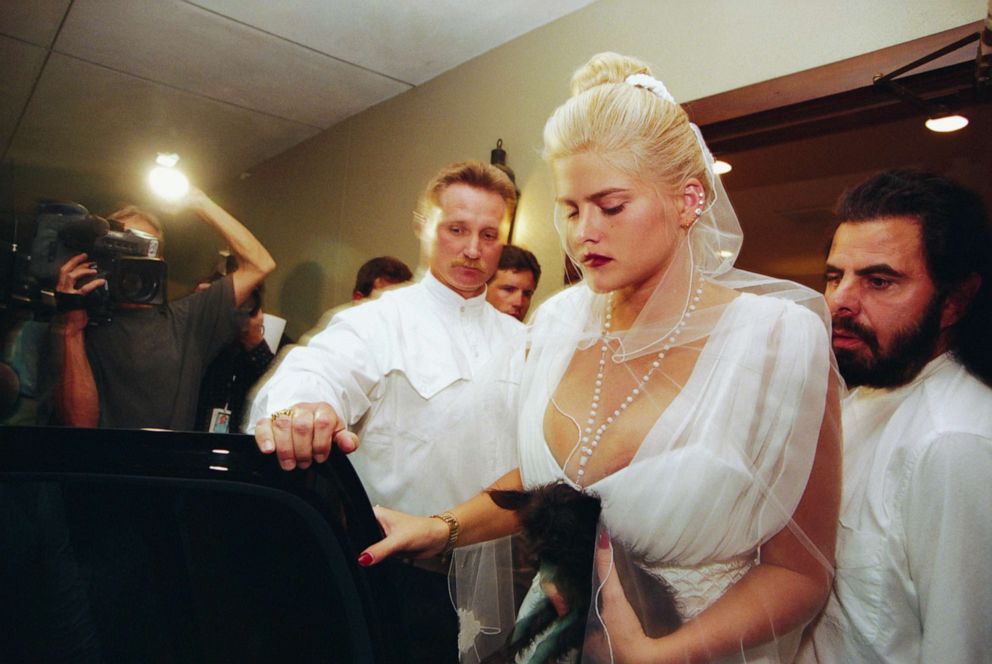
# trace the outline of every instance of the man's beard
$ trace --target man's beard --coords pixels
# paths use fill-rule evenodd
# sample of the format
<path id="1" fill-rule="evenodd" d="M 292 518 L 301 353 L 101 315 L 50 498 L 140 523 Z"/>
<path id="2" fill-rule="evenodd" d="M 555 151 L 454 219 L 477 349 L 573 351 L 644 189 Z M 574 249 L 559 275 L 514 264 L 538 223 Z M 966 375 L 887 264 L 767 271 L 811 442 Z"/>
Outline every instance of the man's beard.
<path id="1" fill-rule="evenodd" d="M 863 385 L 876 388 L 892 388 L 904 385 L 913 380 L 933 356 L 941 332 L 940 325 L 944 299 L 940 294 L 935 294 L 928 304 L 920 319 L 908 327 L 900 330 L 895 334 L 888 350 L 881 353 L 875 332 L 847 318 L 834 318 L 833 323 L 834 330 L 843 330 L 856 335 L 864 342 L 865 348 L 860 350 L 844 349 L 834 349 L 839 369 L 849 388 Z"/>

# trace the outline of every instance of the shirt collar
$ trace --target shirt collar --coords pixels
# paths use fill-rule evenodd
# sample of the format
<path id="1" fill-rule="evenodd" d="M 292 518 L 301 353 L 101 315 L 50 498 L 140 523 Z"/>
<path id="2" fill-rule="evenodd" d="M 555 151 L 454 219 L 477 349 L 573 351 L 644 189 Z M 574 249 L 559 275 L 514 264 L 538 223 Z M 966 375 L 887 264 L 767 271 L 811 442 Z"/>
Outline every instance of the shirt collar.
<path id="1" fill-rule="evenodd" d="M 422 280 L 423 285 L 432 298 L 447 307 L 459 308 L 463 311 L 480 311 L 487 305 L 485 288 L 480 295 L 470 298 L 464 298 L 453 290 L 441 282 L 428 270 Z"/>

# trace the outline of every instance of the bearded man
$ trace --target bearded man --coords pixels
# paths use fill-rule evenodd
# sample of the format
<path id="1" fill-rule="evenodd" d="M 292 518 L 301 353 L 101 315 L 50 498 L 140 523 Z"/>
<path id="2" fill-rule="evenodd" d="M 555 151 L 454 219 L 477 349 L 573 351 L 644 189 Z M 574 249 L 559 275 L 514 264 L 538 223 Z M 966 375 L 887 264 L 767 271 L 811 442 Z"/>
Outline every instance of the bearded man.
<path id="1" fill-rule="evenodd" d="M 833 348 L 850 392 L 843 401 L 844 487 L 834 589 L 803 650 L 800 662 L 928 662 L 959 663 L 985 661 L 992 650 L 992 587 L 986 572 L 992 555 L 992 483 L 992 361 L 988 342 L 992 337 L 992 244 L 987 215 L 978 195 L 943 177 L 918 171 L 890 171 L 877 175 L 844 194 L 838 205 L 839 221 L 827 259 L 825 295 L 833 318 Z"/>

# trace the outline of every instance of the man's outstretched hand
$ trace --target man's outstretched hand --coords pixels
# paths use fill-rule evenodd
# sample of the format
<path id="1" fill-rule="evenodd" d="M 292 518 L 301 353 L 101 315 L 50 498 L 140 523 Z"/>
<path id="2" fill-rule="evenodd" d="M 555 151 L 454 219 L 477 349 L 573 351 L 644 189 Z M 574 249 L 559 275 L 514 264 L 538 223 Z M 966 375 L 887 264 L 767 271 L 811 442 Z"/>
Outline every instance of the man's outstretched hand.
<path id="1" fill-rule="evenodd" d="M 283 470 L 307 469 L 313 462 L 322 463 L 330 456 L 331 445 L 335 445 L 346 454 L 353 452 L 358 446 L 358 437 L 348 430 L 333 408 L 326 402 L 313 403 L 299 403 L 292 407 L 278 411 L 257 421 L 255 431 L 256 444 L 262 453 L 269 454 L 275 452 Z"/>

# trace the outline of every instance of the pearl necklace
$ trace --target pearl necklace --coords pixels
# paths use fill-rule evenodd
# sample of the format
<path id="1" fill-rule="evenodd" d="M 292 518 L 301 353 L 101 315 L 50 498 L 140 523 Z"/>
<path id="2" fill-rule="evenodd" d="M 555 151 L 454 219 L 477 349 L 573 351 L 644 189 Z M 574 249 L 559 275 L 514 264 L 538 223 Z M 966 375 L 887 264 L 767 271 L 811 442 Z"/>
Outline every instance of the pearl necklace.
<path id="1" fill-rule="evenodd" d="M 582 432 L 578 447 L 580 454 L 579 458 L 576 483 L 581 485 L 585 471 L 585 467 L 601 440 L 604 433 L 634 401 L 643 391 L 669 350 L 673 347 L 700 300 L 703 290 L 703 278 L 700 274 L 699 283 L 689 302 L 688 297 L 681 316 L 672 329 L 660 337 L 665 342 L 648 370 L 640 379 L 637 384 L 613 412 L 596 429 L 592 429 L 599 409 L 606 368 L 609 336 L 612 322 L 613 304 L 613 292 L 608 296 L 607 307 L 601 333 L 602 342 L 598 367 L 588 418 Z"/>

